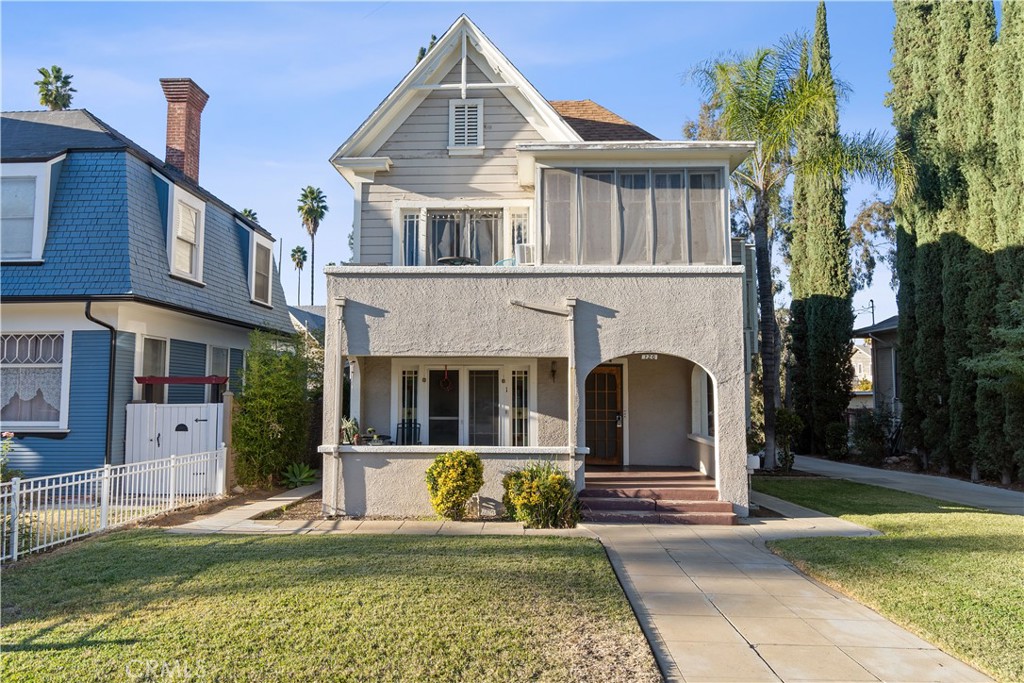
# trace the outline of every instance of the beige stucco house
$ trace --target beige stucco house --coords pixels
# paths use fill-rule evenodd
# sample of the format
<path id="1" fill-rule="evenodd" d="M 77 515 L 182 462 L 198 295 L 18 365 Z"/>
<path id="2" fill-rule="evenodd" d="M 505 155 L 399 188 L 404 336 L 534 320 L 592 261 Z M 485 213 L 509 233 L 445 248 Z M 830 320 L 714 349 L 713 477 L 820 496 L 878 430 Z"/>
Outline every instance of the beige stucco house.
<path id="1" fill-rule="evenodd" d="M 437 454 L 461 445 L 482 455 L 486 483 L 479 497 L 483 514 L 500 511 L 502 474 L 513 466 L 543 459 L 557 462 L 584 488 L 587 470 L 651 467 L 699 470 L 712 481 L 717 498 L 745 516 L 748 505 L 745 438 L 747 373 L 756 338 L 752 249 L 729 239 L 728 176 L 753 148 L 752 143 L 662 141 L 591 101 L 547 101 L 468 18 L 463 15 L 332 156 L 331 162 L 354 190 L 355 256 L 352 264 L 327 268 L 324 442 L 324 503 L 327 514 L 407 516 L 431 514 L 423 473 Z M 383 445 L 348 445 L 342 440 L 342 381 L 348 367 L 352 396 L 346 412 L 385 437 Z"/>

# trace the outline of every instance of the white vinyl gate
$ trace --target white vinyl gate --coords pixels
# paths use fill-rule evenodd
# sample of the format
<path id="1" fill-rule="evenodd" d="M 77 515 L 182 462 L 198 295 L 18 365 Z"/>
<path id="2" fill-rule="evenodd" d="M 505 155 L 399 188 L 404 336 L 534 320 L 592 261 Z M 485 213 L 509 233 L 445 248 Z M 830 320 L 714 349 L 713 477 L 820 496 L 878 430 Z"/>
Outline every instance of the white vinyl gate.
<path id="1" fill-rule="evenodd" d="M 223 436 L 223 404 L 127 404 L 125 464 L 163 459 L 172 456 L 215 451 L 221 448 Z M 210 467 L 208 472 L 205 468 L 181 480 L 178 487 L 181 495 L 189 495 L 204 492 L 216 486 L 216 472 Z"/>

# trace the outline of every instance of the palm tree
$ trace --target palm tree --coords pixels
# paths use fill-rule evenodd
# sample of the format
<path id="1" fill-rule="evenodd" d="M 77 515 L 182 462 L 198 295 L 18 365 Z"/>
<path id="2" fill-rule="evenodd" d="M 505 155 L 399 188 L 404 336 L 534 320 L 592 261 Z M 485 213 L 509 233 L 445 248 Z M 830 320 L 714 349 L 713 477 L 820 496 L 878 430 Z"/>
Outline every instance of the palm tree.
<path id="1" fill-rule="evenodd" d="M 320 223 L 326 213 L 329 209 L 326 203 L 326 199 L 321 189 L 308 186 L 301 191 L 297 209 L 302 219 L 302 223 L 310 237 L 311 243 L 310 263 L 311 267 L 311 296 L 310 303 L 314 306 L 315 284 L 315 237 Z"/>
<path id="2" fill-rule="evenodd" d="M 259 223 L 257 212 L 255 210 L 248 208 L 242 209 L 241 215 L 255 223 Z"/>
<path id="3" fill-rule="evenodd" d="M 775 420 L 779 369 L 769 228 L 779 203 L 779 195 L 797 163 L 812 173 L 834 173 L 864 176 L 879 182 L 887 182 L 897 170 L 897 192 L 909 186 L 906 162 L 890 142 L 871 134 L 863 137 L 841 136 L 834 146 L 823 146 L 819 155 L 796 160 L 793 155 L 797 135 L 822 117 L 830 115 L 830 98 L 834 97 L 829 82 L 799 70 L 801 41 L 792 41 L 779 47 L 758 49 L 753 55 L 709 61 L 692 71 L 708 101 L 714 105 L 726 139 L 754 141 L 756 149 L 734 174 L 734 179 L 754 204 L 749 226 L 754 238 L 760 315 L 762 375 L 761 393 L 764 403 L 765 467 L 775 467 Z"/>
<path id="4" fill-rule="evenodd" d="M 295 246 L 291 252 L 291 258 L 295 267 L 299 271 L 299 275 L 297 279 L 297 301 L 296 305 L 301 305 L 301 272 L 307 260 L 307 253 L 304 247 L 300 246 Z"/>
<path id="5" fill-rule="evenodd" d="M 44 67 L 39 67 L 38 72 L 43 78 L 33 83 L 39 87 L 40 103 L 52 111 L 57 111 L 69 108 L 72 100 L 72 93 L 77 92 L 71 85 L 72 75 L 63 73 L 61 67 L 54 65 L 48 70 Z"/>

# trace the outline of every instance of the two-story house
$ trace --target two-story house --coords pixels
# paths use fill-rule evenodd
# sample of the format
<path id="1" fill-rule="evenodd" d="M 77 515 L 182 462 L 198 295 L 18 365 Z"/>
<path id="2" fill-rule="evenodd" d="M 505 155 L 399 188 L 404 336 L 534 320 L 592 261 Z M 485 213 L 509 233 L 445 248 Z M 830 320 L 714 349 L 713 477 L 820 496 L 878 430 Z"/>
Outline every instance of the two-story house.
<path id="1" fill-rule="evenodd" d="M 324 453 L 324 501 L 327 514 L 414 515 L 431 514 L 423 474 L 436 454 L 459 446 L 478 452 L 485 462 L 485 484 L 479 498 L 484 513 L 500 508 L 502 474 L 512 467 L 541 459 L 558 462 L 583 489 L 593 472 L 646 469 L 653 479 L 673 470 L 704 476 L 714 502 L 740 515 L 747 514 L 746 388 L 757 313 L 744 303 L 752 285 L 752 253 L 730 239 L 728 176 L 754 148 L 749 142 L 663 141 L 591 101 L 547 101 L 467 17 L 463 15 L 332 156 L 331 162 L 354 190 L 355 263 L 327 269 Z M 383 436 L 384 445 L 347 445 L 341 437 L 343 371 L 347 363 L 351 381 L 350 415 Z"/>
<path id="2" fill-rule="evenodd" d="M 2 234 L 0 406 L 2 429 L 15 433 L 10 465 L 32 477 L 122 463 L 125 455 L 126 403 L 199 403 L 219 401 L 224 384 L 138 383 L 136 377 L 167 378 L 229 377 L 236 387 L 251 329 L 292 331 L 273 255 L 274 237 L 198 184 L 200 116 L 208 97 L 191 79 L 161 79 L 168 105 L 166 162 L 158 159 L 85 110 L 16 112 L 2 114 Z"/>

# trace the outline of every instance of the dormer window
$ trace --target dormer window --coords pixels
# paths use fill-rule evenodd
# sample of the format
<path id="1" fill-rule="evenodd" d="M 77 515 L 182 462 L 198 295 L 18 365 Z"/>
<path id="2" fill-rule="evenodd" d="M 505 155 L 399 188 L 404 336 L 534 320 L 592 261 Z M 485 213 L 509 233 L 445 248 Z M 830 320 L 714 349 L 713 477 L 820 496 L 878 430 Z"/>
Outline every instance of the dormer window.
<path id="1" fill-rule="evenodd" d="M 173 200 L 170 221 L 169 259 L 171 266 L 171 275 L 201 284 L 203 273 L 205 202 L 176 186 L 172 186 Z"/>
<path id="2" fill-rule="evenodd" d="M 56 178 L 63 156 L 46 163 L 6 163 L 0 166 L 0 231 L 0 259 L 5 262 L 38 262 L 42 260 L 48 222 L 50 190 Z"/>
<path id="3" fill-rule="evenodd" d="M 273 268 L 271 243 L 260 235 L 255 235 L 251 270 L 252 276 L 251 289 L 252 293 L 251 297 L 254 302 L 270 306 L 272 302 L 272 290 L 271 285 Z"/>
<path id="4" fill-rule="evenodd" d="M 481 154 L 483 147 L 483 100 L 477 99 L 466 99 L 464 100 L 450 100 L 449 105 L 449 154 Z"/>

